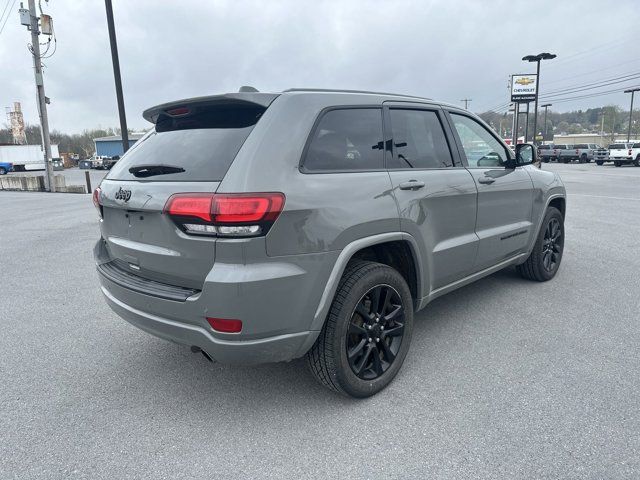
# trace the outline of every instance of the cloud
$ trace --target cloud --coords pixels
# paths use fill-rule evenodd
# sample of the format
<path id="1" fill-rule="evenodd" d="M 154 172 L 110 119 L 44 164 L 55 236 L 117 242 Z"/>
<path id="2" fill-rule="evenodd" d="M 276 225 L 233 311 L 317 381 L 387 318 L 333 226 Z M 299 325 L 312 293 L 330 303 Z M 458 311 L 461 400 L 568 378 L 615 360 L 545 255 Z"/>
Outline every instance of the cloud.
<path id="1" fill-rule="evenodd" d="M 620 18 L 636 18 L 636 6 L 633 0 L 617 2 L 615 10 L 599 0 L 556 2 L 470 1 L 237 1 L 177 2 L 141 0 L 129 2 L 115 0 L 114 7 L 128 124 L 135 129 L 148 127 L 140 113 L 149 106 L 174 99 L 237 90 L 240 85 L 252 85 L 266 92 L 304 86 L 379 90 L 419 95 L 459 104 L 461 98 L 472 98 L 471 109 L 480 110 L 507 103 L 507 78 L 510 73 L 525 73 L 532 68 L 520 60 L 524 54 L 550 51 L 558 54 L 558 59 L 543 64 L 542 89 L 558 89 L 640 70 L 640 60 L 629 57 L 630 48 L 639 44 L 640 36 L 634 22 L 620 22 Z M 58 41 L 56 54 L 45 62 L 45 88 L 52 102 L 49 108 L 50 128 L 73 133 L 87 128 L 119 125 L 104 6 L 102 1 L 54 0 L 42 6 L 53 18 Z M 14 10 L 0 39 L 0 106 L 8 106 L 14 101 L 21 101 L 28 123 L 37 123 L 32 64 L 26 46 L 30 38 Z M 629 99 L 623 93 L 557 104 L 558 111 L 615 103 L 626 106 Z M 0 0 L 0 12 L 7 0 Z"/>

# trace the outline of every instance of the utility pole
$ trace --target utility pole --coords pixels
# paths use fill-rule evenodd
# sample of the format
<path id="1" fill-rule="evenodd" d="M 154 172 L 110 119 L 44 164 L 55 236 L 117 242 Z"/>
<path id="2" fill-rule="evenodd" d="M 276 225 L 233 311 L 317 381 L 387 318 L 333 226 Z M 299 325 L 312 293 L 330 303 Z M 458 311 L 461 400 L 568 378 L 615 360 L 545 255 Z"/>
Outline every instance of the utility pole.
<path id="1" fill-rule="evenodd" d="M 547 104 L 541 105 L 542 108 L 544 108 L 544 126 L 543 143 L 547 138 L 547 113 L 548 107 L 552 106 L 553 105 L 549 103 Z"/>
<path id="2" fill-rule="evenodd" d="M 634 95 L 636 91 L 640 91 L 640 87 L 636 87 L 636 88 L 629 89 L 624 91 L 624 93 L 631 93 L 631 100 L 629 116 L 629 122 L 628 129 L 627 142 L 631 141 L 630 140 L 632 124 L 633 102 L 634 104 Z"/>
<path id="3" fill-rule="evenodd" d="M 460 100 L 462 102 L 464 102 L 464 106 L 465 110 L 468 110 L 468 104 L 473 100 L 471 99 L 465 98 Z"/>
<path id="4" fill-rule="evenodd" d="M 105 0 L 105 4 L 111 51 L 117 99 L 123 150 L 126 153 L 129 148 L 128 131 L 127 127 L 123 95 L 118 53 L 116 35 L 115 31 L 112 4 L 111 0 Z"/>
<path id="5" fill-rule="evenodd" d="M 55 192 L 55 182 L 52 167 L 50 161 L 52 157 L 51 150 L 46 101 L 43 79 L 39 40 L 40 31 L 39 26 L 39 19 L 36 12 L 35 0 L 28 0 L 28 12 L 29 20 L 28 27 L 31 32 L 31 50 L 33 58 L 34 69 L 38 107 L 44 153 L 44 160 L 46 173 L 45 178 L 45 190 L 51 192 Z M 21 3 L 20 15 L 22 24 L 27 25 L 26 21 L 22 21 L 27 13 L 23 8 Z"/>

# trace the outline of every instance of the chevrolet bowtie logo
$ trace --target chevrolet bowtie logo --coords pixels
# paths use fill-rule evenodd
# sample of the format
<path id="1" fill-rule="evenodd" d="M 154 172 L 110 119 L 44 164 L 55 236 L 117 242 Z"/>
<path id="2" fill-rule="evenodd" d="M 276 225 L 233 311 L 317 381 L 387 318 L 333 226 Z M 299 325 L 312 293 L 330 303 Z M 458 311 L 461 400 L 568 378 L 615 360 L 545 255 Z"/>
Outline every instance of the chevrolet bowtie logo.
<path id="1" fill-rule="evenodd" d="M 519 79 L 515 81 L 515 83 L 523 86 L 526 86 L 530 84 L 535 82 L 533 79 L 525 77 L 521 78 L 519 78 Z"/>

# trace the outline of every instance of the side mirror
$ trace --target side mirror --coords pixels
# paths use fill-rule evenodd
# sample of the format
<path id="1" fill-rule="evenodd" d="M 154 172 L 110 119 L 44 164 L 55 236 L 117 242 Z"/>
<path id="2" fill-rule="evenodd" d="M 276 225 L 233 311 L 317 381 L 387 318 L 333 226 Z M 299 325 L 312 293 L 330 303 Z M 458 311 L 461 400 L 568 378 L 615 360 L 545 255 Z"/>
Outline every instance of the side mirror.
<path id="1" fill-rule="evenodd" d="M 516 144 L 516 158 L 515 162 L 517 166 L 532 164 L 537 162 L 537 152 L 535 147 L 531 144 Z"/>

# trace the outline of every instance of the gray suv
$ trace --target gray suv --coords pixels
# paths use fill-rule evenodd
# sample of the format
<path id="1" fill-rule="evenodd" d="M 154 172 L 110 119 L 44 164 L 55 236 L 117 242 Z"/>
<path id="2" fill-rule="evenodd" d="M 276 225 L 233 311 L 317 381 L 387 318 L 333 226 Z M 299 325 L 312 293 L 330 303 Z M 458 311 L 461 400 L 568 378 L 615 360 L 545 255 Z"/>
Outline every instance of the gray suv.
<path id="1" fill-rule="evenodd" d="M 543 282 L 554 277 L 561 262 L 564 240 L 565 189 L 557 174 L 535 168 L 536 151 L 526 143 L 512 152 L 481 119 L 465 110 L 423 98 L 370 92 L 295 89 L 276 94 L 242 91 L 235 93 L 176 101 L 148 109 L 143 115 L 155 127 L 131 148 L 110 171 L 93 195 L 99 213 L 101 234 L 94 251 L 102 291 L 110 307 L 128 322 L 153 335 L 191 347 L 212 360 L 235 364 L 285 361 L 304 356 L 317 379 L 332 390 L 359 398 L 373 395 L 390 383 L 402 365 L 412 338 L 414 314 L 439 296 L 514 264 L 525 278 Z"/>

